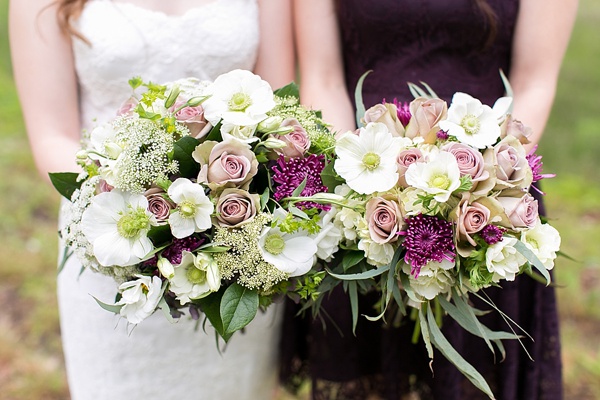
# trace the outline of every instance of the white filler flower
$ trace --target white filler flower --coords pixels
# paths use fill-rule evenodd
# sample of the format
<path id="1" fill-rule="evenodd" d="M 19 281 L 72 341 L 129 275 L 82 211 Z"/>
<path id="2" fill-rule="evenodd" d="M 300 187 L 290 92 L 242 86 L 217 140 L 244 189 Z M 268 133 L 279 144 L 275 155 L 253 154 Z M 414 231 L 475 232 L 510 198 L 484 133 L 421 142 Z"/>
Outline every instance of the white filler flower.
<path id="1" fill-rule="evenodd" d="M 482 149 L 495 144 L 500 136 L 501 131 L 498 123 L 497 112 L 493 111 L 489 106 L 483 105 L 480 101 L 465 93 L 458 92 L 453 95 L 451 104 L 448 110 L 448 115 L 446 120 L 440 122 L 440 128 L 445 131 L 450 135 L 455 137 L 461 142 L 479 149 Z"/>
<path id="2" fill-rule="evenodd" d="M 273 90 L 270 85 L 252 72 L 238 69 L 218 76 L 213 83 L 206 90 L 206 94 L 211 95 L 202 105 L 204 109 L 204 116 L 211 124 L 216 125 L 221 118 L 226 122 L 241 126 L 249 126 L 256 125 L 267 117 L 266 113 L 275 106 Z"/>
<path id="3" fill-rule="evenodd" d="M 313 239 L 308 236 L 308 232 L 303 230 L 299 230 L 293 233 L 286 233 L 275 227 L 267 226 L 262 230 L 259 240 L 259 249 L 264 260 L 291 277 L 302 275 L 309 271 L 313 264 L 315 254 L 317 253 L 318 249 Z M 280 218 L 285 218 L 286 212 L 280 209 L 276 209 L 274 213 L 275 219 Z"/>
<path id="4" fill-rule="evenodd" d="M 554 267 L 554 261 L 556 257 L 556 252 L 559 251 L 561 243 L 561 238 L 559 232 L 554 227 L 549 224 L 544 224 L 539 220 L 533 229 L 523 231 L 521 234 L 521 240 L 537 257 L 549 271 Z"/>
<path id="5" fill-rule="evenodd" d="M 518 273 L 521 266 L 527 262 L 526 258 L 514 247 L 518 239 L 514 238 L 504 237 L 501 241 L 489 246 L 486 252 L 486 264 L 488 271 L 494 274 L 492 278 L 494 282 L 498 282 L 502 279 L 509 281 L 513 281 Z"/>
<path id="6" fill-rule="evenodd" d="M 162 289 L 161 291 L 162 282 L 160 278 L 156 276 L 152 277 L 139 275 L 135 275 L 138 279 L 132 281 L 128 281 L 118 286 L 122 296 L 117 305 L 121 305 L 120 314 L 133 324 L 138 324 L 154 312 L 162 296 Z"/>
<path id="7" fill-rule="evenodd" d="M 152 251 L 154 247 L 147 234 L 151 227 L 158 224 L 155 217 L 148 209 L 148 202 L 145 196 L 127 193 L 117 190 L 101 193 L 93 198 L 89 207 L 83 212 L 81 222 L 81 230 L 93 247 L 93 254 L 102 266 L 127 266 L 136 264 Z"/>
<path id="8" fill-rule="evenodd" d="M 204 192 L 204 187 L 198 183 L 194 183 L 187 179 L 183 178 L 179 178 L 172 183 L 167 192 L 170 198 L 177 204 L 177 208 L 171 213 L 168 220 L 173 236 L 180 239 L 187 237 L 196 232 L 200 232 L 211 228 L 211 215 L 214 210 L 214 205 Z"/>
<path id="9" fill-rule="evenodd" d="M 335 151 L 338 156 L 334 167 L 336 172 L 345 179 L 348 186 L 355 191 L 362 194 L 371 194 L 375 192 L 390 190 L 397 182 L 399 176 L 397 170 L 396 158 L 403 145 L 403 138 L 393 137 L 386 126 L 381 123 L 369 123 L 365 128 L 361 128 L 359 136 L 349 132 L 344 134 L 336 143 Z"/>
<path id="10" fill-rule="evenodd" d="M 174 276 L 170 281 L 169 290 L 175 294 L 181 305 L 187 304 L 192 300 L 202 298 L 219 289 L 221 277 L 218 265 L 211 255 L 204 253 L 200 253 L 195 255 L 185 250 L 182 254 L 182 259 L 179 265 L 174 266 Z"/>
<path id="11" fill-rule="evenodd" d="M 434 195 L 434 199 L 438 202 L 446 202 L 449 198 L 452 192 L 460 187 L 460 170 L 455 156 L 448 152 L 440 152 L 429 162 L 423 163 L 419 162 L 411 164 L 406 172 L 405 177 L 408 184 L 416 189 L 420 189 L 429 194 Z"/>

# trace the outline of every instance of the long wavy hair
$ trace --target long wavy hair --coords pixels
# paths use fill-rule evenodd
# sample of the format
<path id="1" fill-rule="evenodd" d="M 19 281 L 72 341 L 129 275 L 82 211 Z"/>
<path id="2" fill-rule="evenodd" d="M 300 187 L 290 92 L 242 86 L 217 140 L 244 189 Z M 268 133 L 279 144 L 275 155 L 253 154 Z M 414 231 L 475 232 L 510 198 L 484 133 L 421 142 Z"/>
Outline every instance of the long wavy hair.
<path id="1" fill-rule="evenodd" d="M 78 17 L 81 13 L 84 6 L 87 0 L 56 0 L 55 3 L 57 6 L 57 17 L 59 26 L 62 32 L 66 34 L 75 36 L 87 42 L 87 41 L 74 27 L 72 23 L 73 19 Z"/>

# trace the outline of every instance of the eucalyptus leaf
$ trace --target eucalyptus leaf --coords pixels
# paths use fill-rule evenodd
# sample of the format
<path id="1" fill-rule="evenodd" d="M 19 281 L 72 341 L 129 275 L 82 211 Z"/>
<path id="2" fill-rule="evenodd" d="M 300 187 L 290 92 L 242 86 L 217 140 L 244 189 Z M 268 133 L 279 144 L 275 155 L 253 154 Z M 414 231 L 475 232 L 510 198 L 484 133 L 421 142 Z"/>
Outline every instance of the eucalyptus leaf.
<path id="1" fill-rule="evenodd" d="M 92 296 L 94 299 L 103 309 L 116 314 L 120 314 L 120 311 L 123 306 L 124 305 L 108 304 L 103 302 L 96 298 L 97 297 Z"/>
<path id="2" fill-rule="evenodd" d="M 359 79 L 355 91 L 356 116 L 356 123 L 358 128 L 362 125 L 362 120 L 366 111 L 365 106 L 363 101 L 362 90 L 364 81 L 368 74 L 372 72 L 372 70 L 367 70 Z"/>
<path id="3" fill-rule="evenodd" d="M 529 262 L 532 265 L 537 269 L 546 280 L 546 287 L 551 283 L 551 279 L 550 275 L 548 271 L 544 265 L 530 249 L 521 241 L 517 240 L 514 246 L 516 250 L 520 252 Z"/>
<path id="4" fill-rule="evenodd" d="M 296 187 L 292 193 L 292 197 L 301 197 L 302 192 L 305 188 L 307 183 L 307 176 L 305 176 L 305 177 L 301 183 Z"/>
<path id="5" fill-rule="evenodd" d="M 49 177 L 53 185 L 58 192 L 60 194 L 64 197 L 70 201 L 72 196 L 74 192 L 80 188 L 83 182 L 84 181 L 78 182 L 77 179 L 79 175 L 78 173 L 64 172 L 60 172 L 56 173 L 49 173 Z"/>
<path id="6" fill-rule="evenodd" d="M 254 319 L 259 307 L 259 296 L 257 291 L 246 288 L 236 283 L 232 283 L 226 290 L 221 301 L 220 310 L 221 319 L 223 323 L 224 332 L 230 334 L 244 327 Z"/>
<path id="7" fill-rule="evenodd" d="M 354 335 L 355 333 L 356 327 L 358 320 L 358 294 L 357 285 L 355 281 L 350 281 L 348 284 L 348 289 L 352 315 L 352 329 Z"/>
<path id="8" fill-rule="evenodd" d="M 306 213 L 294 206 L 290 206 L 289 209 L 292 215 L 302 219 L 309 220 L 310 218 Z"/>
<path id="9" fill-rule="evenodd" d="M 420 308 L 418 313 L 421 330 L 421 335 L 425 344 L 426 348 L 429 358 L 433 360 L 434 356 L 433 349 L 431 341 L 429 329 L 425 313 L 423 312 L 423 308 Z"/>
<path id="10" fill-rule="evenodd" d="M 170 308 L 165 299 L 163 295 L 160 300 L 158 304 L 158 308 L 160 308 L 163 313 L 163 314 L 170 323 L 175 323 L 175 321 L 170 312 Z"/>
<path id="11" fill-rule="evenodd" d="M 270 195 L 270 191 L 268 186 L 260 196 L 260 210 L 264 210 L 269 200 Z"/>
<path id="12" fill-rule="evenodd" d="M 385 265 L 380 267 L 363 272 L 354 274 L 338 274 L 331 272 L 333 271 L 328 270 L 329 275 L 341 280 L 353 281 L 354 280 L 369 279 L 380 275 L 389 270 L 389 265 Z"/>

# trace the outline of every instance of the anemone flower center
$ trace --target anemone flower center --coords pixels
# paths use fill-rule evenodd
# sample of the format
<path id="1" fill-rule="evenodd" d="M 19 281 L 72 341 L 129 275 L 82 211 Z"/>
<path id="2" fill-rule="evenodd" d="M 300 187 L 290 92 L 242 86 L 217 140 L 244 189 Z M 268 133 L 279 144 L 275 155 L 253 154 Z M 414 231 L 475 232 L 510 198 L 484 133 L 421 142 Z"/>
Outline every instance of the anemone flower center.
<path id="1" fill-rule="evenodd" d="M 271 234 L 266 238 L 265 243 L 265 250 L 271 254 L 278 255 L 282 253 L 285 247 L 285 242 L 282 236 L 278 234 Z"/>
<path id="2" fill-rule="evenodd" d="M 449 177 L 443 174 L 437 174 L 432 177 L 429 183 L 433 187 L 444 190 L 448 189 L 451 183 Z"/>
<path id="3" fill-rule="evenodd" d="M 182 201 L 184 202 L 180 203 L 179 208 L 180 213 L 183 218 L 192 218 L 195 216 L 196 212 L 196 206 L 193 202 L 189 201 Z"/>
<path id="4" fill-rule="evenodd" d="M 252 104 L 252 100 L 248 94 L 242 92 L 234 93 L 229 101 L 228 106 L 231 111 L 237 111 L 242 112 L 246 110 Z"/>
<path id="5" fill-rule="evenodd" d="M 146 212 L 143 208 L 139 207 L 138 209 L 132 210 L 120 218 L 117 223 L 117 228 L 119 235 L 125 238 L 134 238 L 138 236 L 141 231 L 149 228 L 149 217 Z"/>
<path id="6" fill-rule="evenodd" d="M 466 114 L 462 119 L 460 124 L 467 134 L 472 135 L 477 134 L 480 128 L 480 122 L 478 118 L 474 115 L 472 114 Z"/>
<path id="7" fill-rule="evenodd" d="M 186 272 L 186 276 L 189 282 L 193 284 L 203 284 L 206 280 L 206 272 L 194 267 L 190 267 Z"/>
<path id="8" fill-rule="evenodd" d="M 372 171 L 379 167 L 381 161 L 381 157 L 377 154 L 372 152 L 369 152 L 364 155 L 362 160 L 363 164 L 367 170 Z"/>

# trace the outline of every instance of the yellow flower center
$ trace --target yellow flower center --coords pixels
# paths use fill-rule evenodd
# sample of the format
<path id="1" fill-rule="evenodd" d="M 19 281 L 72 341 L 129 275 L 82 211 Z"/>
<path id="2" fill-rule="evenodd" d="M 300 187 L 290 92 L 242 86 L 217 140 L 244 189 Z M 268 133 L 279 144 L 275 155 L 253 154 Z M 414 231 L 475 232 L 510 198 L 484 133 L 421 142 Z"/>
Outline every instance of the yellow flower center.
<path id="1" fill-rule="evenodd" d="M 281 235 L 277 234 L 272 234 L 266 237 L 265 244 L 265 250 L 271 254 L 276 255 L 282 253 L 285 247 L 285 242 Z"/>
<path id="2" fill-rule="evenodd" d="M 190 267 L 186 272 L 186 276 L 189 282 L 193 284 L 202 284 L 206 282 L 206 272 L 197 268 L 193 267 Z"/>
<path id="3" fill-rule="evenodd" d="M 372 171 L 379 167 L 381 161 L 381 157 L 377 154 L 372 152 L 369 152 L 364 155 L 362 160 L 363 164 L 367 170 Z"/>
<path id="4" fill-rule="evenodd" d="M 463 128 L 467 134 L 472 135 L 477 134 L 480 128 L 480 122 L 476 116 L 472 114 L 467 114 L 462 119 L 460 124 Z"/>
<path id="5" fill-rule="evenodd" d="M 237 111 L 241 112 L 245 111 L 248 107 L 252 105 L 252 99 L 247 94 L 242 92 L 239 92 L 234 94 L 231 98 L 228 103 L 229 109 L 232 111 Z"/>
<path id="6" fill-rule="evenodd" d="M 120 236 L 127 238 L 134 238 L 138 236 L 140 232 L 144 230 L 149 229 L 150 226 L 149 221 L 149 217 L 146 213 L 145 209 L 139 207 L 138 209 L 132 210 L 126 214 L 121 217 L 117 223 L 117 230 Z"/>
<path id="7" fill-rule="evenodd" d="M 431 186 L 439 189 L 446 190 L 450 186 L 451 182 L 449 178 L 446 175 L 440 174 L 433 176 L 429 183 L 430 185 Z"/>
<path id="8" fill-rule="evenodd" d="M 195 216 L 196 212 L 196 206 L 197 205 L 192 202 L 188 201 L 183 201 L 179 206 L 179 210 L 182 217 L 187 219 L 192 218 Z"/>

